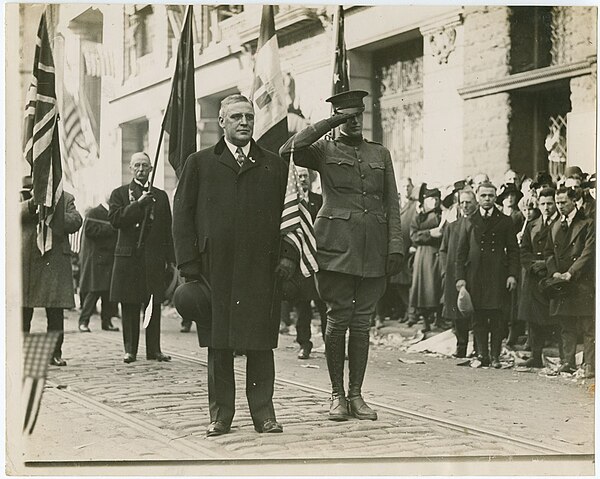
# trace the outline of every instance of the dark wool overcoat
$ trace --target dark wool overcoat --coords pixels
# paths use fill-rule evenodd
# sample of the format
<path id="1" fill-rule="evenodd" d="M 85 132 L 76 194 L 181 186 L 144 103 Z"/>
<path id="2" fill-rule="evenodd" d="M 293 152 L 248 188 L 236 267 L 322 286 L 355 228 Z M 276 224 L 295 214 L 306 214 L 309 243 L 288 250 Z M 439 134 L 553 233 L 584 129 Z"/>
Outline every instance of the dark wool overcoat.
<path id="1" fill-rule="evenodd" d="M 152 216 L 142 247 L 138 250 L 137 245 L 145 209 L 136 201 L 130 202 L 130 188 L 134 188 L 133 180 L 129 185 L 124 185 L 114 190 L 109 198 L 109 220 L 112 226 L 119 231 L 115 249 L 110 294 L 110 301 L 133 303 L 145 303 L 152 293 L 155 302 L 163 302 L 166 285 L 166 272 L 168 263 L 174 262 L 174 256 L 171 229 L 172 217 L 168 197 L 163 190 L 152 187 L 152 192 L 156 200 L 152 208 Z"/>
<path id="2" fill-rule="evenodd" d="M 586 218 L 582 211 L 578 211 L 566 232 L 561 227 L 561 221 L 556 221 L 552 227 L 546 243 L 544 254 L 549 278 L 556 272 L 563 273 L 568 271 L 571 275 L 569 291 L 565 296 L 550 299 L 550 316 L 590 316 L 595 314 L 595 227 L 593 218 Z"/>
<path id="3" fill-rule="evenodd" d="M 539 290 L 538 282 L 548 275 L 545 265 L 544 251 L 551 227 L 543 224 L 543 217 L 540 216 L 526 225 L 520 246 L 520 258 L 523 271 L 518 314 L 518 319 L 538 324 L 555 324 L 556 320 L 549 317 L 549 299 Z M 537 273 L 533 271 L 534 264 L 543 265 L 544 269 Z M 556 215 L 554 222 L 560 215 Z"/>
<path id="4" fill-rule="evenodd" d="M 434 308 L 439 306 L 442 294 L 442 282 L 439 258 L 439 249 L 441 242 L 441 238 L 435 238 L 431 236 L 429 230 L 440 225 L 441 217 L 438 211 L 430 211 L 426 213 L 420 213 L 415 216 L 411 225 L 411 242 L 417 248 L 414 261 L 412 285 L 410 291 L 410 304 L 416 308 Z"/>
<path id="5" fill-rule="evenodd" d="M 460 215 L 457 220 L 444 226 L 442 240 L 440 248 L 440 264 L 444 280 L 443 283 L 443 300 L 444 304 L 443 308 L 442 317 L 449 319 L 460 319 L 465 317 L 458 309 L 457 304 L 458 292 L 456 288 L 456 255 L 460 233 L 460 230 L 467 219 Z"/>
<path id="6" fill-rule="evenodd" d="M 510 296 L 506 284 L 507 278 L 512 275 L 517 281 L 520 277 L 520 266 L 519 253 L 513 221 L 496 208 L 492 209 L 492 217 L 486 219 L 482 218 L 479 207 L 461 228 L 456 259 L 456 280 L 466 280 L 475 310 L 504 310 L 510 302 Z"/>
<path id="7" fill-rule="evenodd" d="M 75 304 L 71 264 L 71 254 L 68 235 L 77 232 L 82 224 L 82 218 L 75 206 L 74 198 L 70 193 L 64 192 L 57 204 L 54 216 L 50 225 L 52 229 L 52 249 L 42 256 L 36 244 L 37 233 L 36 231 L 38 219 L 32 200 L 21 201 L 22 251 L 22 291 L 23 307 L 31 307 L 73 308 Z"/>
<path id="8" fill-rule="evenodd" d="M 199 345 L 220 349 L 269 350 L 277 347 L 280 309 L 280 302 L 275 271 L 279 260 L 281 240 L 279 231 L 287 181 L 288 166 L 281 158 L 252 142 L 248 157 L 241 169 L 222 138 L 216 145 L 193 154 L 187 159 L 175 196 L 173 227 L 175 250 L 178 265 L 198 261 L 211 289 L 212 317 L 209 330 L 198 329 Z"/>
<path id="9" fill-rule="evenodd" d="M 81 267 L 80 278 L 80 290 L 82 294 L 89 292 L 109 292 L 114 258 L 114 254 L 117 238 L 117 230 L 112 227 L 108 219 L 108 210 L 101 204 L 88 211 L 83 224 L 82 244 L 80 254 Z"/>

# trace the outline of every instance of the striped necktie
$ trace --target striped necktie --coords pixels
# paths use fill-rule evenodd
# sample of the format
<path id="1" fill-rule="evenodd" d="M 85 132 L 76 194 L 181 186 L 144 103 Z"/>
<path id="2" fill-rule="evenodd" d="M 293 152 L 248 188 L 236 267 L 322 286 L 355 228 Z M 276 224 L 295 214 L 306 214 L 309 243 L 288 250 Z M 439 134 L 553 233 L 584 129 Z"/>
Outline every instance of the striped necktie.
<path id="1" fill-rule="evenodd" d="M 238 147 L 236 150 L 236 160 L 240 167 L 242 167 L 246 159 L 246 156 L 245 156 L 241 147 Z"/>

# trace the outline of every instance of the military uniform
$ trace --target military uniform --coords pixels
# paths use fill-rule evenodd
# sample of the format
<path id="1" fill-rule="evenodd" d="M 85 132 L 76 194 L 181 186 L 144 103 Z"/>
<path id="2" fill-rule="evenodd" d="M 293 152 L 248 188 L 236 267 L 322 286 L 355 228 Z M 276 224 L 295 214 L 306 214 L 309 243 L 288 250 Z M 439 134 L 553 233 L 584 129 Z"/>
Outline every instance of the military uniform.
<path id="1" fill-rule="evenodd" d="M 314 227 L 317 244 L 317 258 L 319 269 L 317 276 L 317 289 L 328 308 L 328 321 L 326 333 L 326 346 L 328 365 L 334 397 L 344 398 L 343 374 L 346 330 L 351 329 L 348 350 L 350 378 L 348 400 L 359 397 L 368 355 L 370 319 L 386 287 L 386 263 L 390 254 L 397 253 L 400 257 L 403 252 L 397 191 L 390 152 L 382 145 L 359 138 L 341 135 L 337 140 L 319 139 L 335 126 L 327 119 L 308 127 L 290 139 L 279 151 L 282 156 L 289 158 L 293 148 L 293 160 L 296 164 L 318 171 L 321 176 L 323 205 L 317 215 Z"/>

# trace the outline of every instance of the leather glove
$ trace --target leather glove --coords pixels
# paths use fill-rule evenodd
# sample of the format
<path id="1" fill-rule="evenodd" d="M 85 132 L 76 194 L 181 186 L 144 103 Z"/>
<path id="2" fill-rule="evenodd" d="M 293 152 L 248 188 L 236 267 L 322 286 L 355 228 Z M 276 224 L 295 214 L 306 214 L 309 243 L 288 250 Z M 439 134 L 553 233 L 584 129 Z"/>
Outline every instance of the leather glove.
<path id="1" fill-rule="evenodd" d="M 280 262 L 275 271 L 278 276 L 284 280 L 290 280 L 292 277 L 296 268 L 296 264 L 291 259 L 287 258 L 281 258 Z"/>
<path id="2" fill-rule="evenodd" d="M 403 263 L 403 255 L 399 253 L 392 253 L 388 255 L 386 265 L 386 274 L 392 276 L 398 274 L 401 270 Z"/>
<path id="3" fill-rule="evenodd" d="M 188 280 L 196 280 L 200 279 L 202 275 L 201 270 L 201 266 L 199 262 L 195 261 L 191 261 L 183 264 L 179 268 L 181 276 Z"/>
<path id="4" fill-rule="evenodd" d="M 335 112 L 327 121 L 330 126 L 332 130 L 333 129 L 345 123 L 349 119 L 356 115 L 356 113 L 348 114 L 350 113 L 339 113 Z"/>

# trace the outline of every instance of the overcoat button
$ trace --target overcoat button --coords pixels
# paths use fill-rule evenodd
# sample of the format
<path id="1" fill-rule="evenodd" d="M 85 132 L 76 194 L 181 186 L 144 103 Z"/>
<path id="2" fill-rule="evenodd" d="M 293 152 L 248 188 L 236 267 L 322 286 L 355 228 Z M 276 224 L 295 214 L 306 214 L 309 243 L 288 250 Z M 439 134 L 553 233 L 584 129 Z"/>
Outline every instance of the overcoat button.
<path id="1" fill-rule="evenodd" d="M 364 211 L 365 214 L 369 212 L 368 211 L 366 208 Z"/>
<path id="2" fill-rule="evenodd" d="M 367 193 L 364 191 L 362 193 L 363 196 L 366 196 Z"/>

